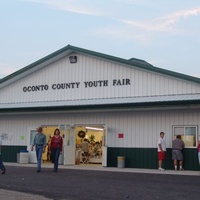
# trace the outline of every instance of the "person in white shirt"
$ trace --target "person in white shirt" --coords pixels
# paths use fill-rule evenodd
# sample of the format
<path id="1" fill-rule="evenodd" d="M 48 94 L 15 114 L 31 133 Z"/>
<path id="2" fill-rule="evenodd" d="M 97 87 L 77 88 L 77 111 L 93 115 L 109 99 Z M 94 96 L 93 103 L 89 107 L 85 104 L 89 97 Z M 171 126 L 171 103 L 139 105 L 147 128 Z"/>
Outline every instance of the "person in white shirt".
<path id="1" fill-rule="evenodd" d="M 1 151 L 2 141 L 0 137 L 0 169 L 2 170 L 2 174 L 6 174 L 5 173 L 6 170 L 1 157 Z"/>
<path id="2" fill-rule="evenodd" d="M 164 132 L 160 132 L 160 138 L 158 140 L 158 168 L 160 171 L 164 171 L 165 169 L 162 168 L 163 159 L 164 161 L 166 158 L 166 144 L 164 138 L 165 133 Z"/>

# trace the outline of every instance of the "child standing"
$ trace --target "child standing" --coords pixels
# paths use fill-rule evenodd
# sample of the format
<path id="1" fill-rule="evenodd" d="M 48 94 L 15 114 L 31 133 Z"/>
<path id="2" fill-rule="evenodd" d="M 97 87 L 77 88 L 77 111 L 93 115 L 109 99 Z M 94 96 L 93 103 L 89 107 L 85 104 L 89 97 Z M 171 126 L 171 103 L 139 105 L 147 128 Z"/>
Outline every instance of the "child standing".
<path id="1" fill-rule="evenodd" d="M 164 132 L 160 132 L 160 138 L 158 140 L 158 147 L 157 145 L 158 149 L 158 168 L 160 171 L 164 171 L 165 169 L 162 168 L 162 163 L 166 158 L 166 144 L 164 138 L 165 133 Z"/>

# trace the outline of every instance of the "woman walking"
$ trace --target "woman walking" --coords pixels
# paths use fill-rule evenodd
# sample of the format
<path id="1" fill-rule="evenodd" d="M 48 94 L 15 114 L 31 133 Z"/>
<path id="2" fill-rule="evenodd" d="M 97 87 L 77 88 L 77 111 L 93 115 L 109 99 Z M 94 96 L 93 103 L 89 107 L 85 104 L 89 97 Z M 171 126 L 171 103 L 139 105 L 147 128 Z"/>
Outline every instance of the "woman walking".
<path id="1" fill-rule="evenodd" d="M 52 159 L 54 163 L 54 172 L 57 172 L 58 170 L 58 165 L 59 155 L 62 153 L 63 141 L 62 137 L 60 135 L 60 131 L 59 129 L 55 129 L 54 134 L 54 135 L 51 140 L 50 147 L 51 151 Z"/>

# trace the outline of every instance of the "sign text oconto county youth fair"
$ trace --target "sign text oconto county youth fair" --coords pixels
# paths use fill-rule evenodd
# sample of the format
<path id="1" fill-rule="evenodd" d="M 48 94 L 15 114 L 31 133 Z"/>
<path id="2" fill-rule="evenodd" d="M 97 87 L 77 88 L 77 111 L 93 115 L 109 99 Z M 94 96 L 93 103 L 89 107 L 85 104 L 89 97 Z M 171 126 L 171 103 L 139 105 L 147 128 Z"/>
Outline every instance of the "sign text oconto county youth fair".
<path id="1" fill-rule="evenodd" d="M 69 83 L 55 83 L 50 86 L 48 84 L 40 85 L 24 86 L 23 88 L 23 92 L 27 92 L 44 91 L 49 90 L 49 88 L 54 89 L 52 90 L 69 89 L 75 89 L 80 87 L 81 83 L 82 82 L 71 82 Z M 84 80 L 83 85 L 85 88 L 100 87 L 105 87 L 109 86 L 109 80 L 99 80 L 97 81 L 85 81 Z M 124 79 L 113 79 L 112 82 L 112 86 L 120 86 L 131 85 L 130 79 L 126 79 L 128 78 Z"/>

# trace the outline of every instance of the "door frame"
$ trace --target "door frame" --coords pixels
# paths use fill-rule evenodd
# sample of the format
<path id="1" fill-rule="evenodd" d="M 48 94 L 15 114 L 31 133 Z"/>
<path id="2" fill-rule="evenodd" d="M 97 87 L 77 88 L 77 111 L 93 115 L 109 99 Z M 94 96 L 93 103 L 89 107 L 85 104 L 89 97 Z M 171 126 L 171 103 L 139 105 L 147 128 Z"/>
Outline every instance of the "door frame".
<path id="1" fill-rule="evenodd" d="M 81 126 L 87 127 L 88 126 L 97 127 L 101 127 L 103 128 L 103 132 L 102 145 L 102 166 L 106 167 L 107 165 L 107 125 L 105 124 L 89 124 L 85 123 L 87 124 L 74 124 L 74 129 L 75 131 L 76 127 Z M 75 136 L 76 138 L 76 134 L 75 132 Z"/>
<path id="2" fill-rule="evenodd" d="M 75 132 L 74 127 L 72 127 L 69 125 L 62 125 L 62 127 L 61 131 L 64 131 L 63 136 L 63 165 L 75 165 L 75 150 L 76 152 L 75 144 L 76 146 L 75 140 L 76 142 L 75 137 Z"/>
<path id="3" fill-rule="evenodd" d="M 37 163 L 35 148 L 35 146 L 33 150 L 34 151 L 31 151 L 33 139 L 34 137 L 37 133 L 37 131 L 35 127 L 29 127 L 28 130 L 27 142 L 26 140 L 27 144 L 27 149 L 29 152 L 29 163 Z"/>

